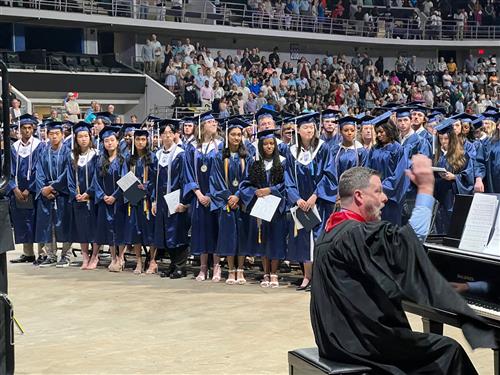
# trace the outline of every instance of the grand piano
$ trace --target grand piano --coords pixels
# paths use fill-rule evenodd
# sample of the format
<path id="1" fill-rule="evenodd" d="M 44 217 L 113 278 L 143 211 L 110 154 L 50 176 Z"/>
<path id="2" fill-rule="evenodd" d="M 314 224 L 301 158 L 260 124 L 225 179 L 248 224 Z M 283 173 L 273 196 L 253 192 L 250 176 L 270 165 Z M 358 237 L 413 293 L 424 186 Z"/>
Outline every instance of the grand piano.
<path id="1" fill-rule="evenodd" d="M 472 196 L 457 196 L 449 232 L 447 236 L 429 236 L 424 246 L 432 263 L 445 278 L 451 283 L 456 283 L 466 288 L 461 293 L 471 308 L 480 316 L 484 318 L 489 325 L 500 339 L 500 256 L 461 250 L 458 247 L 472 199 Z M 443 334 L 443 324 L 460 327 L 460 321 L 458 316 L 452 312 L 426 307 L 410 302 L 404 301 L 403 306 L 405 311 L 422 316 L 424 332 Z M 500 358 L 498 350 L 494 350 L 494 374 L 500 375 Z M 466 290 L 469 285 L 474 285 L 477 287 Z"/>

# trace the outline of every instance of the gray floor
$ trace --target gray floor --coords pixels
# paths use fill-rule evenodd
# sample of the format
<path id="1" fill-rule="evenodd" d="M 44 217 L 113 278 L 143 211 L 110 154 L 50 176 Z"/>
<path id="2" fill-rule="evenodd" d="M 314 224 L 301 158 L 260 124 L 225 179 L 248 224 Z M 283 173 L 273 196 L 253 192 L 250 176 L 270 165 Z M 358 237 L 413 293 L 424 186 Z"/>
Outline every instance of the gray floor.
<path id="1" fill-rule="evenodd" d="M 16 316 L 27 332 L 23 335 L 16 331 L 16 374 L 287 374 L 287 351 L 296 348 L 314 346 L 314 341 L 309 322 L 309 294 L 295 291 L 292 287 L 283 287 L 276 290 L 262 289 L 254 282 L 244 286 L 230 286 L 208 282 L 197 283 L 189 277 L 179 280 L 162 279 L 157 276 L 134 276 L 130 270 L 119 274 L 113 274 L 102 268 L 96 271 L 82 271 L 78 269 L 41 269 L 28 265 L 9 265 L 10 296 L 13 302 Z M 471 356 L 479 372 L 485 375 L 492 374 L 494 361 L 490 350 L 477 350 Z M 464 342 L 460 330 L 446 327 L 444 333 Z M 414 316 L 409 316 L 414 329 L 421 329 L 420 320 Z M 9 253 L 10 259 L 20 253 Z"/>

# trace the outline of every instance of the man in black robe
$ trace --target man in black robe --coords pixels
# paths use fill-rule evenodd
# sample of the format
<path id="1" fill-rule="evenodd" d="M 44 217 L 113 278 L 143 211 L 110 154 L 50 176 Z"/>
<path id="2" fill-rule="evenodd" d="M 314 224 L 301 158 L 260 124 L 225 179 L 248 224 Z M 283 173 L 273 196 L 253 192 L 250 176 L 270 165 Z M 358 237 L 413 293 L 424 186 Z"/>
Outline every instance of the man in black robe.
<path id="1" fill-rule="evenodd" d="M 311 320 L 320 356 L 342 362 L 367 365 L 373 368 L 375 374 L 436 374 L 471 375 L 477 373 L 463 348 L 453 339 L 439 335 L 413 332 L 401 305 L 402 299 L 416 303 L 457 313 L 461 317 L 464 335 L 472 347 L 496 348 L 496 343 L 493 332 L 486 325 L 468 306 L 431 264 L 421 243 L 428 234 L 432 213 L 434 179 L 430 160 L 421 154 L 412 158 L 412 170 L 407 172 L 410 179 L 417 187 L 416 205 L 408 224 L 400 227 L 380 220 L 380 213 L 387 199 L 377 172 L 366 168 L 357 167 L 344 172 L 339 181 L 339 194 L 342 210 L 329 218 L 323 234 L 317 240 L 313 272 L 314 278 L 311 300 Z"/>

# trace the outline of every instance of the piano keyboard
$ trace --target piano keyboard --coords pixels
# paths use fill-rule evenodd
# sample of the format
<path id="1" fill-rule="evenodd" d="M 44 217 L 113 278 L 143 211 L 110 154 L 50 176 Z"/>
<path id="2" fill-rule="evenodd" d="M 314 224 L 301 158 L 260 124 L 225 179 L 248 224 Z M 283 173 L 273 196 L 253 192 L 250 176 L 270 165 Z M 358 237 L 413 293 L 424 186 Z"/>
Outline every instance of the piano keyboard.
<path id="1" fill-rule="evenodd" d="M 475 301 L 468 300 L 468 305 L 475 311 L 477 315 L 487 318 L 496 320 L 500 320 L 500 306 L 493 305 Z"/>

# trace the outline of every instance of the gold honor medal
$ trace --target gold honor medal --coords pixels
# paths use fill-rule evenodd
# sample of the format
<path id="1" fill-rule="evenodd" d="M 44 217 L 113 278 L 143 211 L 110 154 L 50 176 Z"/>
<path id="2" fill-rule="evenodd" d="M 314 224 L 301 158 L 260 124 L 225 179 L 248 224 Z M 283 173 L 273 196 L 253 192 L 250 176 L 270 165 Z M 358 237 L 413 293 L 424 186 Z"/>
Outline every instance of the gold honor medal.
<path id="1" fill-rule="evenodd" d="M 208 170 L 208 168 L 206 164 L 203 164 L 200 169 L 202 171 L 200 172 L 206 173 Z"/>

